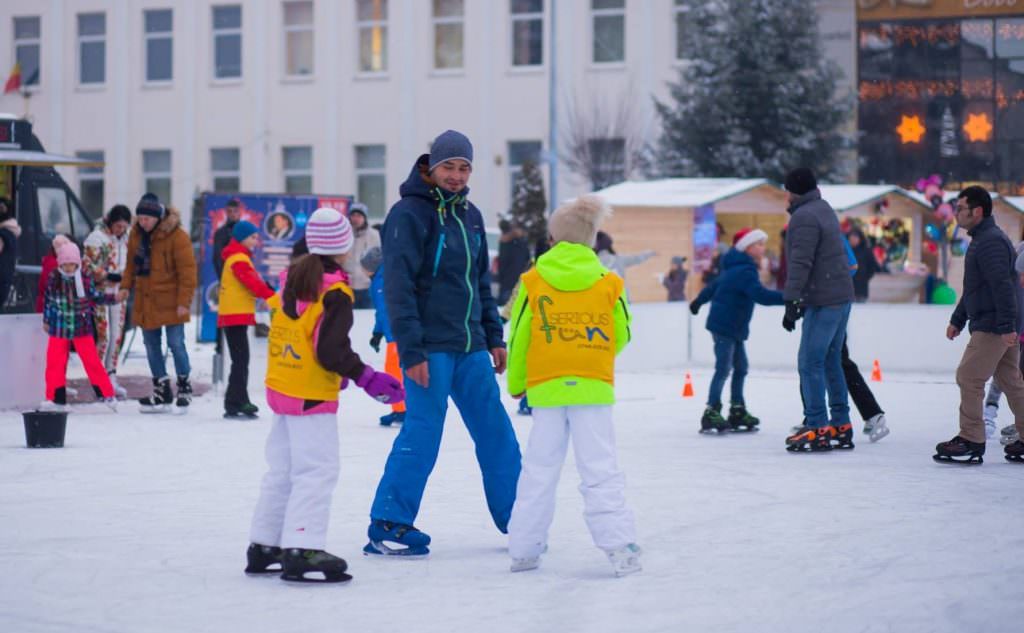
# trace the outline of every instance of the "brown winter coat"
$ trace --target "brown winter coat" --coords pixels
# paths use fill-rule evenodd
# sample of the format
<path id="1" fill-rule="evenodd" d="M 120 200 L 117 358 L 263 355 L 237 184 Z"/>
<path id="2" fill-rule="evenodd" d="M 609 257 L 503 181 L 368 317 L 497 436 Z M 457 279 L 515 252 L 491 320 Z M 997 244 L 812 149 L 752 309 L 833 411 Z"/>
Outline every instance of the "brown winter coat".
<path id="1" fill-rule="evenodd" d="M 153 230 L 151 241 L 151 267 L 149 277 L 135 277 L 135 257 L 139 250 L 143 230 L 135 219 L 127 247 L 127 263 L 120 286 L 124 289 L 135 289 L 133 313 L 133 323 L 144 329 L 154 329 L 168 325 L 182 324 L 189 321 L 189 316 L 178 317 L 177 306 L 190 308 L 197 283 L 197 269 L 189 236 L 180 226 L 180 213 L 175 209 L 168 206 L 166 215 Z"/>

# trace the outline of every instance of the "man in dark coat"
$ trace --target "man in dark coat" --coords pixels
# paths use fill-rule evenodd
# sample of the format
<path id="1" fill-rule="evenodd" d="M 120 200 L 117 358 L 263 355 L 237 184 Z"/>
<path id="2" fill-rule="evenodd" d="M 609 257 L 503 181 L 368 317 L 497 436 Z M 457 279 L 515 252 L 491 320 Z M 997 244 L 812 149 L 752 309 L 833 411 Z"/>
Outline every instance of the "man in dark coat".
<path id="1" fill-rule="evenodd" d="M 17 242 L 20 235 L 21 229 L 17 222 L 13 206 L 9 200 L 0 198 L 0 311 L 2 311 L 9 294 L 14 280 L 15 267 L 17 259 Z"/>
<path id="2" fill-rule="evenodd" d="M 503 219 L 499 224 L 501 235 L 499 242 L 498 259 L 498 272 L 499 292 L 496 303 L 501 306 L 508 302 L 521 274 L 529 268 L 531 260 L 530 246 L 525 232 L 519 226 Z"/>
<path id="3" fill-rule="evenodd" d="M 969 322 L 970 339 L 955 374 L 961 397 L 959 434 L 947 442 L 938 443 L 936 450 L 935 461 L 958 463 L 982 463 L 986 438 L 983 417 L 984 386 L 994 375 L 1015 416 L 1015 425 L 1019 435 L 1024 437 L 1024 384 L 1019 365 L 1020 351 L 1018 343 L 1016 286 L 1019 281 L 1015 269 L 1016 252 L 1010 240 L 993 220 L 991 195 L 981 186 L 971 186 L 960 192 L 956 204 L 956 219 L 960 227 L 966 229 L 971 241 L 964 258 L 964 279 L 962 296 L 953 313 L 946 334 L 950 340 L 955 339 Z M 1007 460 L 1024 464 L 1024 443 L 1019 440 L 1005 448 Z"/>
<path id="4" fill-rule="evenodd" d="M 222 274 L 224 261 L 222 257 L 222 251 L 228 244 L 232 238 L 232 232 L 235 225 L 241 218 L 242 212 L 240 202 L 237 198 L 232 198 L 227 202 L 225 207 L 226 217 L 226 222 L 216 230 L 213 240 L 213 263 L 219 280 Z"/>
<path id="5" fill-rule="evenodd" d="M 785 187 L 788 193 L 790 218 L 785 244 L 787 278 L 783 292 L 786 308 L 782 326 L 788 331 L 794 331 L 797 319 L 804 318 L 798 355 L 798 367 L 804 404 L 804 425 L 785 441 L 790 451 L 812 451 L 831 450 L 834 441 L 837 448 L 852 448 L 853 431 L 850 422 L 847 386 L 842 372 L 841 352 L 854 293 L 846 247 L 836 213 L 821 196 L 814 173 L 808 168 L 796 168 L 786 176 Z"/>

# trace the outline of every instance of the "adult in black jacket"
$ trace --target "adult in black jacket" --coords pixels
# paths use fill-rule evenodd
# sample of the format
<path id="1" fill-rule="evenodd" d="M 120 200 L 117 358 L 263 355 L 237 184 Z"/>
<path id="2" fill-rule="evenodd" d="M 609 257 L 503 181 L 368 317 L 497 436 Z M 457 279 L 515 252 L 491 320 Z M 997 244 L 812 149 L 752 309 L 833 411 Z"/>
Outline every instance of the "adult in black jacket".
<path id="1" fill-rule="evenodd" d="M 0 198 L 0 311 L 2 311 L 13 283 L 17 256 L 17 241 L 21 231 L 20 227 L 17 223 L 13 206 L 9 200 Z"/>
<path id="2" fill-rule="evenodd" d="M 233 198 L 226 203 L 225 209 L 227 220 L 222 226 L 218 228 L 214 235 L 213 244 L 213 263 L 217 274 L 218 280 L 221 276 L 224 262 L 222 256 L 222 252 L 232 238 L 232 232 L 235 225 L 241 218 L 241 207 L 240 202 L 237 198 Z"/>
<path id="3" fill-rule="evenodd" d="M 957 371 L 956 377 L 961 397 L 959 434 L 949 441 L 937 444 L 935 459 L 940 462 L 981 463 L 986 439 L 983 417 L 984 386 L 994 374 L 1013 411 L 1018 434 L 1024 437 L 1024 384 L 1019 367 L 1020 349 L 1018 345 L 1016 287 L 1018 278 L 1014 268 L 1017 253 L 1009 239 L 992 218 L 992 201 L 987 191 L 978 185 L 960 191 L 956 205 L 956 220 L 972 239 L 965 255 L 963 292 L 947 328 L 947 337 L 951 340 L 958 336 L 965 326 L 969 326 L 970 338 Z M 1020 440 L 1006 447 L 1007 459 L 1024 462 L 1024 444 Z"/>
<path id="4" fill-rule="evenodd" d="M 521 274 L 529 268 L 531 260 L 530 246 L 525 232 L 517 225 L 513 224 L 507 220 L 503 220 L 498 224 L 501 231 L 498 250 L 498 273 L 499 291 L 497 299 L 497 304 L 502 307 L 509 300 Z"/>
<path id="5" fill-rule="evenodd" d="M 855 228 L 848 234 L 848 240 L 857 262 L 857 270 L 853 276 L 854 296 L 858 303 L 867 302 L 869 295 L 869 282 L 879 269 L 878 265 L 870 246 L 861 231 Z"/>

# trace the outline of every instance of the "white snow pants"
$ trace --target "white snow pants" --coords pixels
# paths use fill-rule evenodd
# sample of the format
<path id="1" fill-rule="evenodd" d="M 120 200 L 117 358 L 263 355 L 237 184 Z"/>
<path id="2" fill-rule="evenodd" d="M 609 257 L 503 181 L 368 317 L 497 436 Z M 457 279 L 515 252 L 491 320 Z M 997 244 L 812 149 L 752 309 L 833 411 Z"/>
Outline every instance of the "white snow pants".
<path id="1" fill-rule="evenodd" d="M 509 553 L 512 558 L 529 558 L 539 556 L 546 546 L 549 528 L 553 520 L 557 485 L 571 436 L 578 473 L 582 479 L 579 489 L 584 499 L 584 517 L 596 546 L 606 551 L 614 550 L 636 541 L 633 512 L 626 506 L 624 494 L 625 478 L 617 464 L 611 406 L 571 406 L 555 408 L 533 408 L 533 425 L 523 457 L 516 498 L 509 525 Z"/>
<path id="2" fill-rule="evenodd" d="M 262 480 L 260 495 L 255 509 L 250 532 L 250 542 L 284 548 L 325 549 L 332 494 L 339 476 L 339 454 L 337 418 L 334 413 L 302 416 L 275 415 L 266 446 L 265 453 L 269 468 Z"/>

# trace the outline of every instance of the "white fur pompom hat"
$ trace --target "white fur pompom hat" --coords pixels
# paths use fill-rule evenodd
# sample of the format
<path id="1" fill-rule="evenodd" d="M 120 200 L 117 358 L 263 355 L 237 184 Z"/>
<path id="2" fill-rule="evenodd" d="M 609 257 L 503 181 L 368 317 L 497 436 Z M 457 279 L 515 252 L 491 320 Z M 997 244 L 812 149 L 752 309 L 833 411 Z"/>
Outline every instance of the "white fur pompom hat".
<path id="1" fill-rule="evenodd" d="M 602 197 L 592 194 L 584 195 L 564 204 L 555 210 L 548 222 L 549 232 L 554 242 L 570 242 L 592 247 L 596 238 L 599 227 L 605 219 L 611 216 L 613 210 Z"/>

